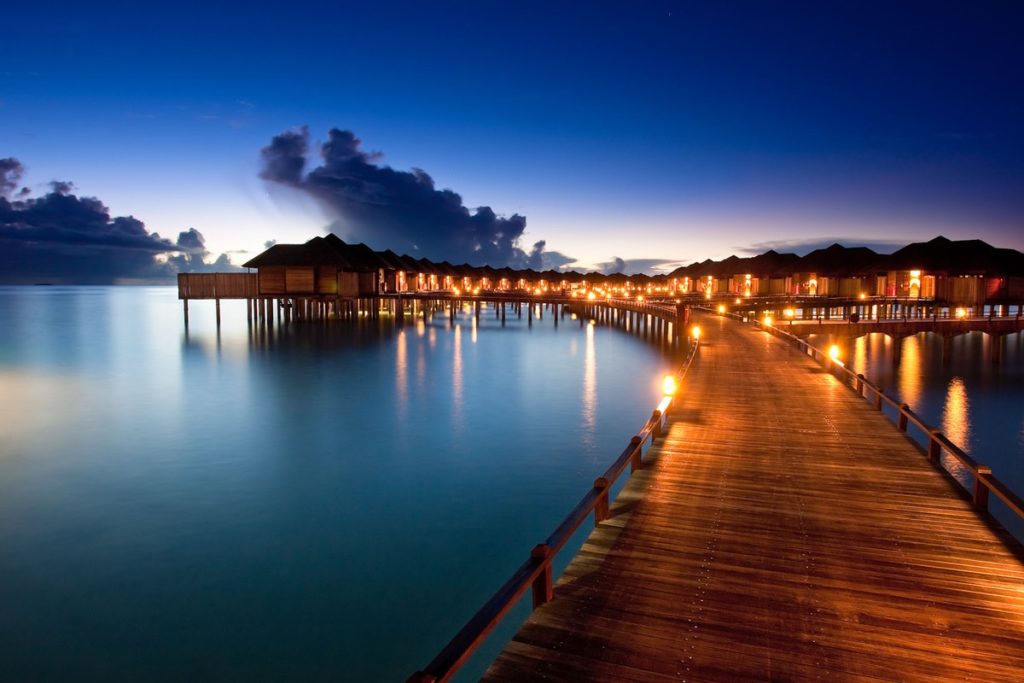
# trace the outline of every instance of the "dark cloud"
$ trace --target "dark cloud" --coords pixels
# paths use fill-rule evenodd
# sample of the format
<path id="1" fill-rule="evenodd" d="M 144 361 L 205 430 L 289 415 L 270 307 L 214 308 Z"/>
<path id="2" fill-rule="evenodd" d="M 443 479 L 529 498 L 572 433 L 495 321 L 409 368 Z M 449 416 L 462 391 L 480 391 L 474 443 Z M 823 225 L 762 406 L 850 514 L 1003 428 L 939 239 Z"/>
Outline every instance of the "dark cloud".
<path id="1" fill-rule="evenodd" d="M 9 157 L 0 159 L 0 197 L 9 198 L 17 188 L 24 169 L 21 163 L 16 159 Z"/>
<path id="2" fill-rule="evenodd" d="M 24 169 L 17 159 L 0 159 L 0 281 L 12 283 L 51 282 L 63 283 L 102 284 L 131 280 L 168 281 L 179 271 L 205 267 L 206 252 L 202 235 L 193 229 L 182 233 L 176 243 L 147 231 L 143 222 L 131 216 L 113 216 L 99 199 L 73 195 L 73 183 L 60 181 L 50 183 L 50 193 L 31 199 L 24 190 L 15 192 Z M 183 262 L 173 260 L 184 256 Z"/>
<path id="3" fill-rule="evenodd" d="M 277 243 L 277 239 L 271 239 L 264 242 L 264 249 L 268 249 L 273 246 Z"/>
<path id="4" fill-rule="evenodd" d="M 664 274 L 679 265 L 678 261 L 656 258 L 632 259 L 623 259 L 618 256 L 609 261 L 595 264 L 599 272 L 608 275 L 621 273 L 629 275 L 644 273 L 650 275 Z"/>
<path id="5" fill-rule="evenodd" d="M 194 228 L 189 228 L 188 230 L 180 233 L 176 242 L 176 245 L 186 252 L 205 252 L 205 240 L 202 234 Z"/>
<path id="6" fill-rule="evenodd" d="M 519 267 L 544 263 L 544 241 L 536 242 L 529 254 L 520 247 L 527 219 L 517 213 L 503 218 L 486 205 L 469 210 L 460 195 L 448 189 L 437 189 L 431 176 L 421 169 L 399 171 L 377 163 L 381 155 L 364 151 L 358 138 L 350 131 L 332 129 L 320 147 L 321 165 L 306 171 L 309 148 L 308 130 L 304 128 L 279 134 L 262 150 L 263 166 L 261 178 L 303 190 L 316 199 L 336 219 L 330 229 L 346 240 L 365 241 L 375 248 L 413 253 L 436 260 Z M 562 261 L 568 257 L 558 254 L 555 260 Z"/>
<path id="7" fill-rule="evenodd" d="M 626 262 L 622 258 L 614 257 L 612 261 L 606 263 L 600 264 L 603 273 L 608 275 L 622 273 L 626 270 Z"/>
<path id="8" fill-rule="evenodd" d="M 842 237 L 832 238 L 810 238 L 766 241 L 735 248 L 739 254 L 746 254 L 757 255 L 769 250 L 780 252 L 791 252 L 802 256 L 818 249 L 824 249 L 836 243 L 846 247 L 866 247 L 883 254 L 890 253 L 904 246 L 906 241 L 880 239 L 866 240 L 862 238 Z"/>
<path id="9" fill-rule="evenodd" d="M 211 255 L 205 246 L 205 239 L 201 232 L 192 227 L 187 230 L 179 233 L 176 243 L 177 250 L 182 252 L 168 257 L 167 264 L 175 272 L 242 272 L 243 269 L 231 264 L 227 253 L 223 253 L 212 262 L 207 260 Z"/>

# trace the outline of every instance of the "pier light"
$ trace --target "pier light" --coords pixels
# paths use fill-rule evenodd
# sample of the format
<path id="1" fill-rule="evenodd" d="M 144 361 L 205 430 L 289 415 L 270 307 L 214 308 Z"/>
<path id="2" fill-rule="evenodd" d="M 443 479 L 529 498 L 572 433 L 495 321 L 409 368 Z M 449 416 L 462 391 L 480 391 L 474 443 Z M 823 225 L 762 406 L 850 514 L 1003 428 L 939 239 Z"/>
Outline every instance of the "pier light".
<path id="1" fill-rule="evenodd" d="M 867 295 L 863 292 L 859 294 L 859 299 L 863 300 L 867 298 Z"/>
<path id="2" fill-rule="evenodd" d="M 790 308 L 788 308 L 783 311 L 786 318 L 793 318 L 795 314 L 795 313 L 794 309 Z"/>
<path id="3" fill-rule="evenodd" d="M 718 312 L 719 314 L 723 314 L 727 311 L 725 305 L 719 305 L 718 308 Z"/>
<path id="4" fill-rule="evenodd" d="M 666 375 L 663 380 L 662 387 L 663 394 L 666 396 L 674 396 L 678 389 L 678 384 L 675 377 L 672 375 Z"/>
<path id="5" fill-rule="evenodd" d="M 736 298 L 735 301 L 736 304 L 740 304 L 741 303 L 741 299 L 740 298 Z"/>
<path id="6" fill-rule="evenodd" d="M 828 354 L 831 361 L 836 364 L 842 366 L 844 365 L 840 358 L 840 349 L 838 345 L 834 344 L 830 346 Z"/>
<path id="7" fill-rule="evenodd" d="M 587 298 L 592 301 L 596 299 L 596 294 L 592 291 L 588 293 Z"/>
<path id="8" fill-rule="evenodd" d="M 699 340 L 701 333 L 701 329 L 698 325 L 694 325 L 691 330 L 691 337 L 695 340 Z"/>
<path id="9" fill-rule="evenodd" d="M 644 296 L 642 295 L 637 295 L 637 301 L 639 302 L 643 302 L 644 300 Z"/>
<path id="10" fill-rule="evenodd" d="M 460 293 L 460 289 L 456 287 L 452 291 L 454 296 L 459 296 L 461 292 Z"/>
<path id="11" fill-rule="evenodd" d="M 478 287 L 473 289 L 473 295 L 478 295 L 480 291 L 480 288 Z"/>
<path id="12" fill-rule="evenodd" d="M 763 318 L 763 325 L 767 327 L 771 327 L 773 322 L 773 320 L 771 316 L 766 314 Z"/>
<path id="13" fill-rule="evenodd" d="M 967 316 L 967 312 L 965 308 L 961 307 L 956 309 L 956 317 L 959 319 L 963 319 Z"/>
<path id="14" fill-rule="evenodd" d="M 535 295 L 539 296 L 542 292 L 541 287 L 540 289 L 539 287 L 534 290 L 534 295 Z"/>

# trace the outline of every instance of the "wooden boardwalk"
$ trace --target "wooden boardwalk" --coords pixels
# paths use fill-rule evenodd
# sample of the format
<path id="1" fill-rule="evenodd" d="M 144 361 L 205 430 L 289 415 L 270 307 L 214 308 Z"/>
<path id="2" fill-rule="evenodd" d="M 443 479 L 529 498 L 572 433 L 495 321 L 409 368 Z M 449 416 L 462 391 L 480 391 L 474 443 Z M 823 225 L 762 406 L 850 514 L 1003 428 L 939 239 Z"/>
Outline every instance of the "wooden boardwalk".
<path id="1" fill-rule="evenodd" d="M 487 681 L 804 681 L 1015 681 L 1024 680 L 1024 559 L 1020 545 L 980 519 L 965 496 L 880 414 L 803 354 L 762 332 L 722 318 L 704 317 L 703 344 L 666 435 L 618 497 L 611 518 L 596 528 L 557 584 L 553 601 L 538 608 L 486 673 Z"/>

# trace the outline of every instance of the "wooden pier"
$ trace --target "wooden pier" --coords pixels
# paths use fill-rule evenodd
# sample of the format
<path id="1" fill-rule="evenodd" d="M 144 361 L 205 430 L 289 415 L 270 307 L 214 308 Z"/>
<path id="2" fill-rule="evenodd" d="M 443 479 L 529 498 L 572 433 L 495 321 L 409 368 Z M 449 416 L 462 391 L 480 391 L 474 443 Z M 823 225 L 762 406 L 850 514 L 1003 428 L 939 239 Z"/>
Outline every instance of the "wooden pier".
<path id="1" fill-rule="evenodd" d="M 680 396 L 663 401 L 659 410 L 563 522 L 424 670 L 409 678 L 413 681 L 447 681 L 526 589 L 533 592 L 534 613 L 485 674 L 485 680 L 748 681 L 779 680 L 1018 680 L 1024 665 L 1024 548 L 989 516 L 990 493 L 1017 516 L 1024 516 L 1024 503 L 985 468 L 874 385 L 782 329 L 709 315 L 698 320 L 705 329 L 697 363 L 691 354 L 681 372 L 689 371 Z M 556 584 L 552 584 L 551 557 L 592 510 L 596 528 Z M 610 508 L 606 491 L 628 462 L 633 476 Z M 909 428 L 922 430 L 927 447 L 923 449 L 905 435 Z M 962 486 L 948 472 L 956 468 L 967 480 Z M 879 412 L 888 405 L 894 423 Z M 657 442 L 642 456 L 646 439 Z"/>
<path id="2" fill-rule="evenodd" d="M 974 509 L 971 499 L 864 400 L 800 352 L 769 335 L 723 318 L 707 318 L 705 341 L 664 440 L 647 454 L 649 466 L 632 478 L 606 521 L 597 527 L 555 587 L 553 600 L 537 609 L 485 675 L 486 680 L 744 681 L 833 679 L 846 680 L 1018 680 L 1024 668 L 1024 569 L 1020 545 Z"/>

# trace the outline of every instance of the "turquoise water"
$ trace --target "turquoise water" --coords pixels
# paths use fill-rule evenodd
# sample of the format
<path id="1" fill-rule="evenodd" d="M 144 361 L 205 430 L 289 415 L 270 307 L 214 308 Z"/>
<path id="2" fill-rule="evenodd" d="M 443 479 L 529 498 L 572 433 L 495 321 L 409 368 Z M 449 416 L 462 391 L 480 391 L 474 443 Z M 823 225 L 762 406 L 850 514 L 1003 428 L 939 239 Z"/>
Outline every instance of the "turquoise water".
<path id="1" fill-rule="evenodd" d="M 225 303 L 223 330 L 216 333 L 212 302 L 194 302 L 187 336 L 173 288 L 0 288 L 0 671 L 4 680 L 401 680 L 424 665 L 572 507 L 647 418 L 660 397 L 658 380 L 668 364 L 655 349 L 620 331 L 565 321 L 508 318 L 505 328 L 485 310 L 478 326 L 467 312 L 452 329 L 444 315 L 400 329 L 374 324 L 303 324 L 250 334 L 243 305 Z M 517 626 L 512 620 L 479 659 L 485 660 Z M 469 678 L 487 663 L 476 660 L 468 667 Z"/>

